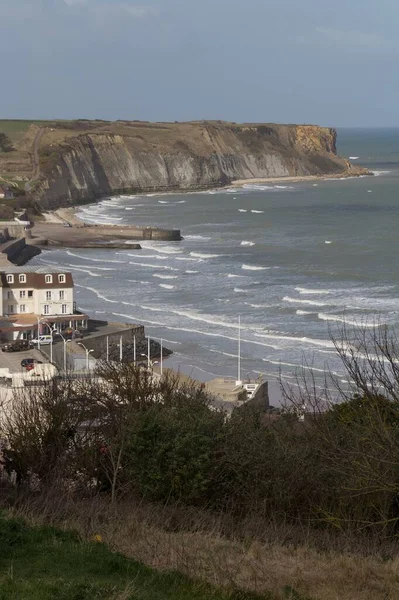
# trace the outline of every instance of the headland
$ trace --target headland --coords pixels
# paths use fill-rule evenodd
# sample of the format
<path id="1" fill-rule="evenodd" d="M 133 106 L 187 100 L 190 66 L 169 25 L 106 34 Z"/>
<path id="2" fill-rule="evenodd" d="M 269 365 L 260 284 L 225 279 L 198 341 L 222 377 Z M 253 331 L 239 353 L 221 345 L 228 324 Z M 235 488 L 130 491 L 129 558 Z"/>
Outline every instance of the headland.
<path id="1" fill-rule="evenodd" d="M 0 181 L 14 185 L 30 199 L 31 205 L 41 212 L 54 210 L 119 194 L 181 192 L 185 193 L 227 186 L 236 181 L 283 179 L 294 177 L 333 176 L 356 176 L 370 173 L 336 154 L 336 131 L 331 128 L 312 125 L 284 125 L 265 123 L 237 123 L 218 121 L 198 121 L 182 123 L 154 123 L 134 121 L 101 121 L 77 120 L 73 121 L 0 121 L 0 132 L 7 133 L 12 150 L 0 154 Z"/>

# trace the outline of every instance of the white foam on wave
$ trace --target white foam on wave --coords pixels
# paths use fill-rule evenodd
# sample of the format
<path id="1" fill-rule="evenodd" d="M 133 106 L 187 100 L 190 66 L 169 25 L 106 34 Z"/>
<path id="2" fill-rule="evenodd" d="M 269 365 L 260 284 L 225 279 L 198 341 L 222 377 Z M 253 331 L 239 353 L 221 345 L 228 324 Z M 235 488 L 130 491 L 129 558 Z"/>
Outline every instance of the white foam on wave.
<path id="1" fill-rule="evenodd" d="M 173 285 L 165 284 L 159 284 L 159 287 L 166 289 L 170 289 L 169 290 L 174 288 L 174 286 Z"/>
<path id="2" fill-rule="evenodd" d="M 295 290 L 299 292 L 301 294 L 315 294 L 319 295 L 319 294 L 323 295 L 332 293 L 329 291 L 331 290 L 321 289 L 315 289 L 300 287 L 296 287 Z"/>
<path id="3" fill-rule="evenodd" d="M 244 278 L 249 277 L 245 275 L 229 274 L 228 274 L 227 277 L 230 278 Z"/>
<path id="4" fill-rule="evenodd" d="M 296 312 L 297 315 L 309 315 L 316 314 L 315 312 L 311 311 L 302 310 L 298 309 Z"/>
<path id="5" fill-rule="evenodd" d="M 86 269 L 82 267 L 76 267 L 69 265 L 68 264 L 69 269 L 73 270 L 74 271 L 83 272 L 88 274 L 93 277 L 104 277 L 103 275 L 99 273 L 95 273 L 89 269 Z"/>
<path id="6" fill-rule="evenodd" d="M 263 214 L 265 212 L 261 210 L 251 209 L 251 213 L 259 214 Z"/>
<path id="7" fill-rule="evenodd" d="M 235 287 L 234 290 L 235 293 L 250 293 L 250 290 L 246 290 L 241 288 Z"/>
<path id="8" fill-rule="evenodd" d="M 391 173 L 391 171 L 387 170 L 374 170 L 370 172 L 372 172 L 374 176 L 380 176 L 385 175 Z"/>
<path id="9" fill-rule="evenodd" d="M 292 298 L 288 296 L 284 296 L 282 300 L 283 301 L 291 303 L 296 303 L 312 305 L 317 306 L 325 306 L 326 304 L 327 303 L 316 301 L 302 299 Z"/>
<path id="10" fill-rule="evenodd" d="M 95 262 L 115 263 L 122 264 L 126 264 L 126 261 L 111 259 L 100 259 L 92 258 L 88 256 L 82 256 L 74 253 L 68 250 L 65 252 L 70 256 L 84 260 L 87 260 Z"/>
<path id="11" fill-rule="evenodd" d="M 165 201 L 159 200 L 158 203 L 165 204 L 169 204 L 169 201 Z"/>
<path id="12" fill-rule="evenodd" d="M 78 284 L 75 283 L 75 287 L 76 287 L 88 290 L 92 292 L 99 298 L 109 303 L 118 303 L 118 301 L 116 300 L 112 300 L 103 295 L 103 294 L 94 288 Z"/>
<path id="13" fill-rule="evenodd" d="M 255 244 L 256 243 L 251 241 L 247 241 L 243 240 L 245 241 L 241 241 L 240 245 L 243 246 L 254 246 Z"/>
<path id="14" fill-rule="evenodd" d="M 187 240 L 210 240 L 211 238 L 211 237 L 199 235 L 184 235 L 184 239 Z"/>
<path id="15" fill-rule="evenodd" d="M 274 306 L 275 305 L 265 304 L 255 304 L 247 302 L 244 302 L 244 304 L 249 306 L 253 308 L 259 309 L 260 308 L 270 308 Z"/>
<path id="16" fill-rule="evenodd" d="M 195 274 L 199 272 L 195 270 L 194 270 L 186 270 L 185 273 L 190 274 Z"/>
<path id="17" fill-rule="evenodd" d="M 248 270 L 257 271 L 269 269 L 271 267 L 265 267 L 243 264 L 241 268 L 244 270 Z"/>
<path id="18" fill-rule="evenodd" d="M 349 159 L 352 160 L 357 160 L 360 158 L 357 156 L 350 156 Z"/>
<path id="19" fill-rule="evenodd" d="M 332 241 L 328 240 L 325 240 L 325 244 L 332 244 Z"/>
<path id="20" fill-rule="evenodd" d="M 143 267 L 148 268 L 162 269 L 174 271 L 179 271 L 179 269 L 164 265 L 157 265 L 146 263 L 142 263 L 131 261 L 129 261 L 129 264 Z"/>
<path id="21" fill-rule="evenodd" d="M 212 258 L 220 257 L 222 255 L 216 254 L 204 253 L 194 252 L 190 252 L 190 254 L 192 257 L 205 259 Z"/>
<path id="22" fill-rule="evenodd" d="M 181 254 L 182 250 L 173 246 L 165 245 L 161 243 L 157 244 L 155 244 L 148 242 L 144 241 L 140 243 L 142 244 L 141 245 L 144 249 L 153 251 L 165 254 Z"/>
<path id="23" fill-rule="evenodd" d="M 303 337 L 288 336 L 284 335 L 270 334 L 262 334 L 254 333 L 255 337 L 270 339 L 276 339 L 283 342 L 287 342 L 302 343 L 324 347 L 331 348 L 335 348 L 334 343 L 329 340 L 324 340 L 309 338 L 305 336 Z"/>
<path id="24" fill-rule="evenodd" d="M 126 256 L 137 258 L 138 257 L 141 259 L 149 259 L 164 260 L 168 260 L 169 258 L 168 256 L 150 255 L 145 255 L 140 252 L 139 255 L 136 251 L 136 253 L 133 253 L 121 252 L 117 254 L 122 254 Z"/>
<path id="25" fill-rule="evenodd" d="M 244 213 L 248 212 L 248 210 L 246 209 L 238 209 L 239 212 Z"/>
<path id="26" fill-rule="evenodd" d="M 175 260 L 184 261 L 188 261 L 195 262 L 199 263 L 204 262 L 203 259 L 188 257 L 177 257 L 176 255 Z"/>
<path id="27" fill-rule="evenodd" d="M 153 274 L 153 277 L 163 279 L 178 279 L 178 276 L 163 274 Z"/>
<path id="28" fill-rule="evenodd" d="M 386 324 L 379 322 L 368 322 L 363 318 L 355 319 L 357 318 L 349 318 L 344 315 L 340 316 L 335 314 L 327 313 L 318 313 L 318 317 L 320 320 L 327 321 L 341 322 L 351 326 L 360 327 L 373 328 Z"/>
<path id="29" fill-rule="evenodd" d="M 132 207 L 125 207 L 126 212 L 127 211 L 131 211 L 135 209 Z"/>
<path id="30" fill-rule="evenodd" d="M 115 268 L 111 267 L 102 267 L 91 265 L 82 265 L 68 264 L 67 267 L 84 268 L 94 269 L 97 271 L 115 271 Z"/>

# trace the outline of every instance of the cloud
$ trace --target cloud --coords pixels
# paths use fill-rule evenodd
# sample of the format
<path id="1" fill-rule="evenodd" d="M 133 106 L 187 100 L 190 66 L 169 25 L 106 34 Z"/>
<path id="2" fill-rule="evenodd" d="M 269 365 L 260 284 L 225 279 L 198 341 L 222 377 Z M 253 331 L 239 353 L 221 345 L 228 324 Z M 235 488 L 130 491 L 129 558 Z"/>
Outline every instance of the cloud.
<path id="1" fill-rule="evenodd" d="M 355 47 L 375 49 L 384 47 L 386 44 L 385 39 L 376 34 L 353 30 L 343 30 L 331 28 L 317 27 L 316 30 L 319 38 L 322 37 L 331 45 L 335 45 L 341 47 Z"/>

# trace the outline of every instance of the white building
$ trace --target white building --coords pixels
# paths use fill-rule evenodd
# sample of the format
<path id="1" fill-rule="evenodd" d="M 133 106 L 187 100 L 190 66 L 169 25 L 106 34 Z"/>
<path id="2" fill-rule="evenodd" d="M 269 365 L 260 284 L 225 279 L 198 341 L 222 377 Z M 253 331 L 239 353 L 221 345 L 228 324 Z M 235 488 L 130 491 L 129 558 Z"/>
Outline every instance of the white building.
<path id="1" fill-rule="evenodd" d="M 38 330 L 42 333 L 48 333 L 48 326 L 61 331 L 68 328 L 87 329 L 87 316 L 77 312 L 74 300 L 74 285 L 71 273 L 53 269 L 48 267 L 38 268 L 25 266 L 23 267 L 9 267 L 0 272 L 0 313 L 1 317 L 0 328 L 0 334 L 3 339 L 29 339 L 37 334 Z"/>

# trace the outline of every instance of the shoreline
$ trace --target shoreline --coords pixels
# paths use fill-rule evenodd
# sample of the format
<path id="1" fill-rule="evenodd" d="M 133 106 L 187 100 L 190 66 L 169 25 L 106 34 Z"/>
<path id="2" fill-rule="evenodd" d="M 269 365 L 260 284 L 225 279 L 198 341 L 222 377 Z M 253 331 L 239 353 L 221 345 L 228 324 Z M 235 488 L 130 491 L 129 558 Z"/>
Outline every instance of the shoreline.
<path id="1" fill-rule="evenodd" d="M 253 178 L 234 180 L 229 184 L 221 187 L 199 188 L 196 190 L 175 190 L 155 192 L 154 191 L 132 192 L 131 196 L 142 196 L 147 197 L 177 195 L 193 195 L 202 193 L 223 191 L 232 188 L 230 187 L 242 188 L 247 185 L 264 184 L 276 184 L 312 182 L 369 177 L 374 177 L 374 173 L 363 167 L 356 167 L 355 169 L 339 173 L 315 175 L 288 176 L 282 177 Z M 44 223 L 48 224 L 61 225 L 68 222 L 74 228 L 88 227 L 101 227 L 101 224 L 86 223 L 77 213 L 81 206 L 78 204 L 73 206 L 63 207 L 43 213 Z M 122 195 L 117 193 L 115 196 L 109 195 L 95 199 L 89 204 L 96 204 L 109 198 L 115 198 Z M 117 230 L 127 226 L 109 223 L 108 227 L 113 227 Z"/>

